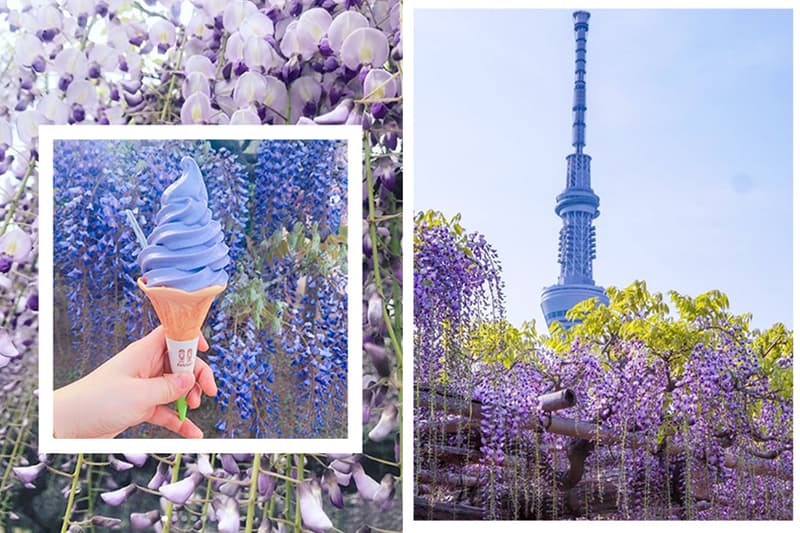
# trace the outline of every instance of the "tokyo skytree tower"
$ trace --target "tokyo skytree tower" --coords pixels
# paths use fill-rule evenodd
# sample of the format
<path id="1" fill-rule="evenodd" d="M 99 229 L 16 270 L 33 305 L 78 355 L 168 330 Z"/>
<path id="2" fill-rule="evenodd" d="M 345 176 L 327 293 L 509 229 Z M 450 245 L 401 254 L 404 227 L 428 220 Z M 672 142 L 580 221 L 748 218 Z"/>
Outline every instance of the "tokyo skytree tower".
<path id="1" fill-rule="evenodd" d="M 580 302 L 590 298 L 598 298 L 601 303 L 608 304 L 608 299 L 602 287 L 595 285 L 592 270 L 592 263 L 596 256 L 594 219 L 599 215 L 599 198 L 591 188 L 590 165 L 591 157 L 584 153 L 585 139 L 586 87 L 586 38 L 590 13 L 583 11 L 573 13 L 576 44 L 572 145 L 576 151 L 567 156 L 567 177 L 566 188 L 557 197 L 555 212 L 562 220 L 559 241 L 559 254 L 560 274 L 557 283 L 543 289 L 541 306 L 548 326 L 556 320 L 567 328 L 574 324 L 566 318 L 567 311 Z"/>

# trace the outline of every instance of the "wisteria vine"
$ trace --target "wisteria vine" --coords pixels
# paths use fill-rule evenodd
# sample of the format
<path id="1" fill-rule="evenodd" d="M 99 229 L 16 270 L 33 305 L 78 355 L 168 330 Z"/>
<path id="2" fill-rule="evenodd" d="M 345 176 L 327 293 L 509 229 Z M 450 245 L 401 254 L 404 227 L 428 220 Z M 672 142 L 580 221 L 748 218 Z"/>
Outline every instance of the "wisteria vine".
<path id="1" fill-rule="evenodd" d="M 485 242 L 478 233 L 467 233 L 458 221 L 432 212 L 417 214 L 415 232 L 415 434 L 419 443 L 415 459 L 415 515 L 419 518 L 550 519 L 573 518 L 658 519 L 790 519 L 792 515 L 792 391 L 793 335 L 781 323 L 763 331 L 751 328 L 749 316 L 730 314 L 726 295 L 714 290 L 693 298 L 671 291 L 667 299 L 638 281 L 624 289 L 608 288 L 609 306 L 583 302 L 569 313 L 581 322 L 566 331 L 560 328 L 539 336 L 530 322 L 518 328 L 504 320 L 501 299 L 487 299 L 502 285 L 495 253 L 476 250 L 474 244 Z M 554 396 L 570 400 L 554 406 Z"/>

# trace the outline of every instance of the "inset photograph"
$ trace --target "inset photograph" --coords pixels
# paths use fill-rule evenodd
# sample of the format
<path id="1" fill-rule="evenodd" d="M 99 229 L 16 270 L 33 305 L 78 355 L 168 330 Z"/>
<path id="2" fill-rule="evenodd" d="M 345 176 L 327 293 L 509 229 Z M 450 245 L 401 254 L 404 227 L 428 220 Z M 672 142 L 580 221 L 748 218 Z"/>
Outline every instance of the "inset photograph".
<path id="1" fill-rule="evenodd" d="M 414 209 L 414 520 L 791 520 L 793 511 L 792 153 L 792 10 L 489 10 L 422 9 L 414 11 Z M 465 85 L 463 76 L 442 76 L 443 64 L 455 72 L 478 71 Z"/>
<path id="2" fill-rule="evenodd" d="M 56 138 L 52 143 L 53 179 L 53 283 L 52 432 L 55 439 L 170 439 L 179 437 L 213 439 L 348 439 L 350 408 L 358 422 L 361 405 L 349 407 L 350 332 L 361 323 L 349 308 L 348 245 L 349 152 L 348 139 L 106 139 Z"/>

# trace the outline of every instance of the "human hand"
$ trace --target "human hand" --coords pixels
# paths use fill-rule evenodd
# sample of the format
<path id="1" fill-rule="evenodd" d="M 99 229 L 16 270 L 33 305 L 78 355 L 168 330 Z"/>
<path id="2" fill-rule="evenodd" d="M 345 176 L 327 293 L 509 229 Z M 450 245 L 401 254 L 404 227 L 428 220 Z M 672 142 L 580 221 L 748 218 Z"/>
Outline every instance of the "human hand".
<path id="1" fill-rule="evenodd" d="M 127 428 L 146 422 L 166 428 L 187 438 L 203 438 L 203 432 L 188 418 L 182 421 L 175 410 L 164 405 L 173 402 L 187 394 L 187 405 L 193 409 L 199 407 L 202 393 L 215 397 L 217 389 L 212 372 L 207 363 L 196 357 L 193 373 L 171 373 L 163 328 L 159 326 L 145 337 L 134 342 L 85 377 L 54 392 L 54 437 L 59 438 L 113 438 Z M 208 344 L 201 334 L 197 351 L 208 351 Z"/>

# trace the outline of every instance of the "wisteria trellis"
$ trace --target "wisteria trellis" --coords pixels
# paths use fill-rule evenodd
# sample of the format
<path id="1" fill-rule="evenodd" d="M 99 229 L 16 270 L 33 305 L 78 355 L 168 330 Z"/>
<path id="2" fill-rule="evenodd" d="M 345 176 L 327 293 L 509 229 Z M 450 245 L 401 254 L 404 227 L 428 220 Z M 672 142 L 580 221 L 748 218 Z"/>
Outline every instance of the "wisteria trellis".
<path id="1" fill-rule="evenodd" d="M 33 520 L 14 507 L 34 485 L 63 489 L 62 531 L 107 526 L 169 530 L 215 526 L 221 531 L 332 529 L 331 510 L 346 501 L 365 508 L 359 521 L 338 527 L 356 530 L 361 524 L 399 528 L 399 504 L 394 496 L 402 442 L 397 431 L 400 416 L 401 300 L 400 245 L 402 173 L 402 49 L 399 0 L 138 1 L 32 0 L 12 9 L 0 1 L 0 214 L 0 282 L 1 286 L 0 380 L 3 407 L 0 422 L 0 523 Z M 164 456 L 36 456 L 37 277 L 37 128 L 38 124 L 120 124 L 206 123 L 211 124 L 358 124 L 364 127 L 364 219 L 365 345 L 370 356 L 365 359 L 365 421 L 369 454 L 345 457 L 268 455 Z M 245 327 L 229 350 L 259 341 Z M 323 294 L 332 288 L 308 280 L 306 288 Z M 141 470 L 155 473 L 149 483 L 137 482 Z M 135 478 L 137 483 L 113 490 L 108 487 Z M 134 495 L 142 508 L 124 508 Z M 232 216 L 230 230 L 246 233 Z M 341 495 L 357 491 L 361 498 Z"/>
<path id="2" fill-rule="evenodd" d="M 730 313 L 726 295 L 714 290 L 693 298 L 671 292 L 667 300 L 638 281 L 624 289 L 608 288 L 609 306 L 597 306 L 590 300 L 570 311 L 583 321 L 569 330 L 539 336 L 529 322 L 518 328 L 505 321 L 501 271 L 497 254 L 481 234 L 464 230 L 458 217 L 449 220 L 437 212 L 418 213 L 414 232 L 415 474 L 415 517 L 423 519 L 553 519 L 576 518 L 633 519 L 792 519 L 793 413 L 793 333 L 780 323 L 761 332 L 750 325 L 750 316 Z M 576 399 L 553 414 L 542 399 L 545 394 L 569 389 Z"/>

